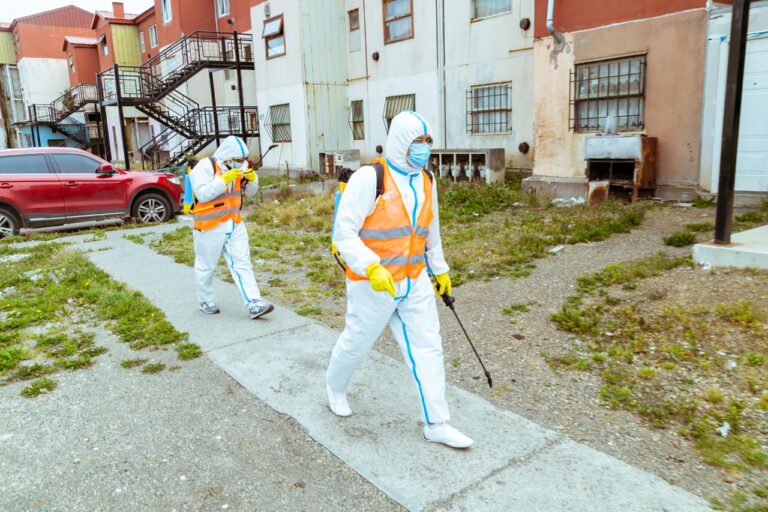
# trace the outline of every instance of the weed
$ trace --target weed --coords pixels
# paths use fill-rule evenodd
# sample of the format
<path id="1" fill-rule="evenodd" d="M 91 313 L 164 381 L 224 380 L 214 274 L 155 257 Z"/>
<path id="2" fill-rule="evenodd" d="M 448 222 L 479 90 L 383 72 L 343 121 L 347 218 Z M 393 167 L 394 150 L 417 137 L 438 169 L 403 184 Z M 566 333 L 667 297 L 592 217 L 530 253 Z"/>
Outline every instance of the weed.
<path id="1" fill-rule="evenodd" d="M 696 223 L 686 224 L 685 228 L 686 230 L 694 233 L 705 232 L 714 230 L 715 226 L 709 222 L 702 223 Z"/>
<path id="2" fill-rule="evenodd" d="M 638 369 L 637 374 L 639 378 L 646 380 L 650 380 L 654 379 L 657 375 L 657 370 L 653 368 L 646 367 Z"/>
<path id="3" fill-rule="evenodd" d="M 502 313 L 506 315 L 513 315 L 516 313 L 525 313 L 530 311 L 530 307 L 531 303 L 517 303 L 502 309 Z"/>
<path id="4" fill-rule="evenodd" d="M 145 364 L 141 371 L 144 373 L 151 374 L 155 374 L 160 372 L 166 368 L 166 364 L 159 362 Z"/>
<path id="5" fill-rule="evenodd" d="M 665 237 L 664 240 L 665 245 L 676 247 L 683 247 L 691 245 L 696 242 L 696 236 L 694 232 L 688 231 L 678 231 L 669 236 Z"/>
<path id="6" fill-rule="evenodd" d="M 625 408 L 630 409 L 635 405 L 632 394 L 632 390 L 628 387 L 606 384 L 600 387 L 600 395 L 601 399 L 608 403 L 613 408 Z"/>
<path id="7" fill-rule="evenodd" d="M 57 387 L 56 381 L 46 378 L 42 378 L 32 382 L 32 383 L 22 389 L 20 393 L 21 397 L 32 398 L 50 392 Z"/>
<path id="8" fill-rule="evenodd" d="M 715 313 L 722 319 L 745 326 L 756 326 L 764 320 L 765 314 L 755 309 L 755 305 L 753 301 L 747 300 L 742 300 L 734 304 L 718 304 L 715 309 Z"/>
<path id="9" fill-rule="evenodd" d="M 702 197 L 697 197 L 692 203 L 695 208 L 713 208 L 716 203 L 716 198 L 717 197 L 713 196 L 708 199 L 700 198 Z"/>
<path id="10" fill-rule="evenodd" d="M 139 245 L 143 245 L 145 244 L 145 240 L 143 235 L 135 234 L 126 234 L 122 237 L 133 242 Z"/>
<path id="11" fill-rule="evenodd" d="M 734 218 L 737 222 L 750 223 L 758 223 L 763 221 L 763 217 L 762 213 L 755 211 L 749 211 L 743 214 L 735 216 Z"/>
<path id="12" fill-rule="evenodd" d="M 133 368 L 145 364 L 147 361 L 147 359 L 139 358 L 130 359 L 121 361 L 121 367 L 127 369 Z"/>
<path id="13" fill-rule="evenodd" d="M 704 396 L 705 400 L 711 403 L 716 404 L 722 403 L 724 399 L 722 391 L 716 387 L 710 387 L 706 392 Z"/>
<path id="14" fill-rule="evenodd" d="M 202 353 L 200 346 L 194 343 L 184 343 L 176 346 L 177 356 L 179 360 L 188 360 L 200 357 Z"/>
<path id="15" fill-rule="evenodd" d="M 765 365 L 766 359 L 764 354 L 752 352 L 748 352 L 745 356 L 745 360 L 747 364 L 752 366 L 761 367 Z"/>
<path id="16" fill-rule="evenodd" d="M 303 316 L 318 316 L 322 314 L 322 308 L 315 306 L 310 306 L 306 305 L 297 310 L 297 314 Z"/>

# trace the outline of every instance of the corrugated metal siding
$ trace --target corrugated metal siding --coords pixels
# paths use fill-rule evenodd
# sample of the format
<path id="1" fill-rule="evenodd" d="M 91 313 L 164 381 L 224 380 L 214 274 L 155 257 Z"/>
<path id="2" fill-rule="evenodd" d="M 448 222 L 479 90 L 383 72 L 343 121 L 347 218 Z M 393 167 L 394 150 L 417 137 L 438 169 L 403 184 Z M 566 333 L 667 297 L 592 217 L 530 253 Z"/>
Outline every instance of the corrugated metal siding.
<path id="1" fill-rule="evenodd" d="M 310 0 L 301 1 L 303 61 L 307 100 L 307 121 L 309 162 L 313 169 L 319 169 L 319 153 L 325 150 L 350 148 L 352 144 L 348 118 L 349 110 L 347 88 L 347 27 L 346 15 L 343 2 L 318 2 Z"/>
<path id="2" fill-rule="evenodd" d="M 112 25 L 112 38 L 115 63 L 119 65 L 137 66 L 141 65 L 141 55 L 138 31 L 136 26 L 126 25 Z"/>
<path id="3" fill-rule="evenodd" d="M 68 6 L 42 13 L 28 16 L 16 19 L 16 22 L 36 25 L 78 28 L 90 28 L 94 14 L 74 6 Z"/>
<path id="4" fill-rule="evenodd" d="M 0 65 L 5 64 L 16 64 L 16 57 L 12 33 L 8 32 L 0 32 Z"/>

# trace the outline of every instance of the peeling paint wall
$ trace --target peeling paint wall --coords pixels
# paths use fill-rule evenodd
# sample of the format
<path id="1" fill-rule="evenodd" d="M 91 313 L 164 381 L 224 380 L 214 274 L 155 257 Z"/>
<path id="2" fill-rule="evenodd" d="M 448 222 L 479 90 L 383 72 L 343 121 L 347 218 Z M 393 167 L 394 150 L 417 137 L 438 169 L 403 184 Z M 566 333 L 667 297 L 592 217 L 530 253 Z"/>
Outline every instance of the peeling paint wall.
<path id="1" fill-rule="evenodd" d="M 586 166 L 583 156 L 584 139 L 589 133 L 575 133 L 569 126 L 569 105 L 570 73 L 578 63 L 616 58 L 645 52 L 647 60 L 645 103 L 645 129 L 641 132 L 659 139 L 657 168 L 659 185 L 674 187 L 694 187 L 698 180 L 701 111 L 706 31 L 706 13 L 704 8 L 660 17 L 565 34 L 558 45 L 551 36 L 537 40 L 534 46 L 535 88 L 535 150 L 534 175 L 583 178 Z"/>

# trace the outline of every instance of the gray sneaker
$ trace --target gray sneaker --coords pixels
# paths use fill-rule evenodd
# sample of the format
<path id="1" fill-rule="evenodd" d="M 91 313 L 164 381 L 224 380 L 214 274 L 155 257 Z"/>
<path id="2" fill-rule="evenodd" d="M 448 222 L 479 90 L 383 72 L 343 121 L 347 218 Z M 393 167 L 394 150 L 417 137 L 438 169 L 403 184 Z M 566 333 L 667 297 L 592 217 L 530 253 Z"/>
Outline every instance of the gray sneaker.
<path id="1" fill-rule="evenodd" d="M 257 299 L 252 301 L 248 304 L 248 308 L 249 314 L 251 319 L 255 319 L 267 314 L 274 310 L 274 306 L 269 302 L 261 299 Z"/>
<path id="2" fill-rule="evenodd" d="M 200 310 L 207 314 L 216 314 L 220 313 L 220 310 L 218 306 L 213 303 L 200 303 Z"/>

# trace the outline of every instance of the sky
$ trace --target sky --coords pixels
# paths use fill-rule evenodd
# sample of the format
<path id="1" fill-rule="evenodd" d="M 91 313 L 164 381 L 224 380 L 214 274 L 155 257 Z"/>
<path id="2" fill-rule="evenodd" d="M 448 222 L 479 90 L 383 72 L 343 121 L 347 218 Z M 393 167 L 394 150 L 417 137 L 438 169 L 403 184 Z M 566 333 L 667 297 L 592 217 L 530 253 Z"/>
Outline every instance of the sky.
<path id="1" fill-rule="evenodd" d="M 13 19 L 68 5 L 76 5 L 81 8 L 89 11 L 102 10 L 112 11 L 111 0 L 0 0 L 0 21 L 10 23 Z M 125 12 L 130 13 L 137 14 L 142 12 L 154 4 L 154 0 L 123 0 L 125 7 Z"/>

